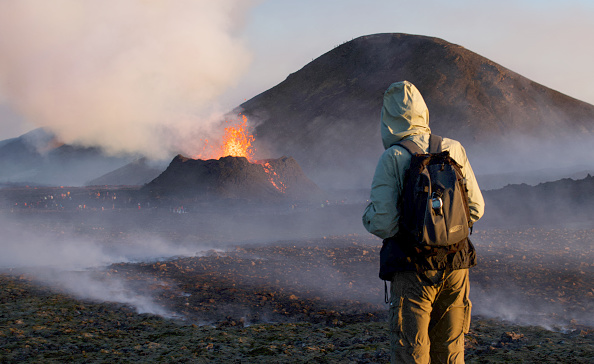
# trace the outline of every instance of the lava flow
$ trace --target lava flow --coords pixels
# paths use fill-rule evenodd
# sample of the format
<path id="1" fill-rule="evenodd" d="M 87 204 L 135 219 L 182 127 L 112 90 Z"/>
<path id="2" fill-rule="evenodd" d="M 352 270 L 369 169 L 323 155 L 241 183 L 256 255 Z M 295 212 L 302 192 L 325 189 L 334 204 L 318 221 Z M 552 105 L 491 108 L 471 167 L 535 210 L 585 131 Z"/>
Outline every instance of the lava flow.
<path id="1" fill-rule="evenodd" d="M 273 167 L 272 166 L 269 162 L 263 162 L 257 161 L 256 163 L 260 164 L 263 166 L 264 170 L 269 176 L 269 180 L 274 187 L 281 192 L 285 193 L 286 187 L 283 181 L 281 180 L 279 175 L 275 172 Z"/>

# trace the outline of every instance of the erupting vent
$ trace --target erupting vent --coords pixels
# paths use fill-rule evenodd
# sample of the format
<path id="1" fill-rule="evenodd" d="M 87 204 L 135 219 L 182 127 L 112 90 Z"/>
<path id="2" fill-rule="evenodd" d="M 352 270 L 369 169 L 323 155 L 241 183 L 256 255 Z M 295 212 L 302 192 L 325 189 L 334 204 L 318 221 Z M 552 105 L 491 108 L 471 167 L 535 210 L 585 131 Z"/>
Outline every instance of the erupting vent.
<path id="1" fill-rule="evenodd" d="M 296 161 L 290 157 L 262 160 L 257 163 L 250 163 L 246 157 L 227 157 L 205 160 L 188 158 L 178 155 L 161 175 L 145 186 L 153 196 L 200 200 L 213 200 L 225 198 L 259 201 L 290 200 L 312 201 L 322 199 L 324 193 L 304 173 Z"/>
<path id="2" fill-rule="evenodd" d="M 312 201 L 322 199 L 323 193 L 304 173 L 296 161 L 290 157 L 283 157 L 276 159 L 254 160 L 255 150 L 253 146 L 254 136 L 248 132 L 247 117 L 243 116 L 240 122 L 234 126 L 226 127 L 220 148 L 210 145 L 208 154 L 204 149 L 197 159 L 189 158 L 179 155 L 173 159 L 168 168 L 158 177 L 144 187 L 155 197 L 168 197 L 194 200 L 239 199 L 255 201 L 288 200 Z M 201 159 L 205 155 L 211 156 L 207 159 Z"/>
<path id="3" fill-rule="evenodd" d="M 261 165 L 264 172 L 266 173 L 268 182 L 279 192 L 284 193 L 287 188 L 285 179 L 275 171 L 276 165 L 267 160 L 257 160 L 254 158 L 255 150 L 253 143 L 256 138 L 251 134 L 247 125 L 247 119 L 245 115 L 240 115 L 242 120 L 234 125 L 226 127 L 221 143 L 219 147 L 209 144 L 209 140 L 205 140 L 205 146 L 201 152 L 193 159 L 220 159 L 226 157 L 241 157 L 246 158 L 249 163 L 257 164 Z M 301 169 L 297 166 L 301 174 Z"/>

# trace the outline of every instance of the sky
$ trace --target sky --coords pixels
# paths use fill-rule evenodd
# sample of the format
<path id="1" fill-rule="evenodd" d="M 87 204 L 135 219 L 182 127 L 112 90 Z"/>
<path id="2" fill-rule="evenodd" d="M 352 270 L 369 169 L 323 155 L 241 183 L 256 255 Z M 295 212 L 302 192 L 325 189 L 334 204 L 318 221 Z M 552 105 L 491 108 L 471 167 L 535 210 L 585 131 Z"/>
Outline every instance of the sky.
<path id="1" fill-rule="evenodd" d="M 453 0 L 449 1 L 349 0 L 253 0 L 127 0 L 122 2 L 93 0 L 0 0 L 0 140 L 15 137 L 40 126 L 48 127 L 67 143 L 98 144 L 114 153 L 139 151 L 154 157 L 162 156 L 178 143 L 207 137 L 215 120 L 238 105 L 281 82 L 289 75 L 338 45 L 364 35 L 379 33 L 403 33 L 433 36 L 460 45 L 532 80 L 581 100 L 594 104 L 594 45 L 594 1 L 588 0 L 511 0 L 488 1 Z"/>

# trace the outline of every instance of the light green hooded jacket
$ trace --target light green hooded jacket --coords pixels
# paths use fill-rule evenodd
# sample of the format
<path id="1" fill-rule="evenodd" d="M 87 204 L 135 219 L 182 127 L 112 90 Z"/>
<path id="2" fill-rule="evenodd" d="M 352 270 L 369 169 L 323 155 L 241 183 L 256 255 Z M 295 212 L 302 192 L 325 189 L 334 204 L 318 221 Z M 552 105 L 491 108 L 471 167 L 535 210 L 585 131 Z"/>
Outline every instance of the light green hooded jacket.
<path id="1" fill-rule="evenodd" d="M 400 214 L 396 202 L 402 192 L 404 175 L 410 164 L 411 154 L 404 148 L 395 144 L 404 139 L 411 139 L 424 151 L 428 151 L 430 134 L 428 109 L 420 93 L 413 84 L 407 81 L 392 83 L 385 93 L 381 115 L 381 135 L 385 151 L 380 158 L 373 179 L 369 203 L 362 218 L 365 228 L 371 233 L 383 239 L 394 236 L 398 231 L 399 218 Z M 448 138 L 443 138 L 442 149 L 449 152 L 451 157 L 460 164 L 467 183 L 469 204 L 471 219 L 473 223 L 480 219 L 484 212 L 484 201 L 473 171 L 467 158 L 465 150 L 459 142 Z"/>

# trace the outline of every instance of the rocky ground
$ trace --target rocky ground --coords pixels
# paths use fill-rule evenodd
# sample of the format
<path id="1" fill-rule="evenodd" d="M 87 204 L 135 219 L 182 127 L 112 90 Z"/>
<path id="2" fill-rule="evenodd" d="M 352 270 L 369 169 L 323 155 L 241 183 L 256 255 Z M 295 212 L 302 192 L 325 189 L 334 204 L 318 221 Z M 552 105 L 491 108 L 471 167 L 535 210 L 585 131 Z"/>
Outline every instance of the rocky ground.
<path id="1" fill-rule="evenodd" d="M 0 363 L 28 362 L 32 363 L 91 362 L 116 363 L 139 362 L 197 363 L 218 362 L 253 363 L 304 363 L 308 362 L 389 363 L 387 323 L 373 321 L 324 323 L 300 322 L 266 323 L 244 326 L 239 322 L 221 322 L 215 325 L 199 325 L 149 314 L 139 314 L 129 307 L 117 304 L 86 302 L 36 286 L 26 279 L 0 275 L 2 310 L 0 316 Z M 590 363 L 594 352 L 594 330 L 585 327 L 565 332 L 551 331 L 534 326 L 521 326 L 492 319 L 475 317 L 470 332 L 466 338 L 466 361 L 470 363 L 502 363 L 506 362 L 549 363 Z"/>
<path id="2" fill-rule="evenodd" d="M 300 239 L 260 243 L 227 244 L 218 249 L 199 250 L 194 254 L 166 258 L 114 263 L 93 269 L 25 268 L 4 269 L 0 275 L 0 362 L 199 362 L 276 363 L 319 362 L 385 363 L 389 361 L 384 285 L 377 277 L 379 240 L 367 236 L 352 234 L 312 239 Z M 594 288 L 591 277 L 594 272 L 594 231 L 590 229 L 524 229 L 475 231 L 472 238 L 480 257 L 479 265 L 471 270 L 471 296 L 474 314 L 470 332 L 466 338 L 466 358 L 469 363 L 532 362 L 554 362 L 591 363 L 594 356 Z M 109 231 L 87 224 L 84 229 L 74 229 L 79 235 L 108 234 L 105 240 L 125 245 L 133 233 Z M 60 235 L 63 225 L 48 225 Z"/>

